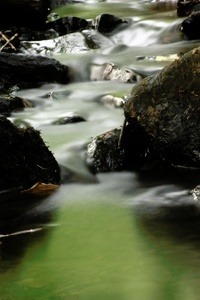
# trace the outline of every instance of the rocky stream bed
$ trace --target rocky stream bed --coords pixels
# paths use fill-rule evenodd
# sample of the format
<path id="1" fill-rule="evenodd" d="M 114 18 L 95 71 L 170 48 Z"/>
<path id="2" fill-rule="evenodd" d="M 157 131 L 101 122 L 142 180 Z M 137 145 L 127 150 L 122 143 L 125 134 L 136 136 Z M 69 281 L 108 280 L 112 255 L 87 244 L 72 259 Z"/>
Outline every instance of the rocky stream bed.
<path id="1" fill-rule="evenodd" d="M 199 82 L 199 1 L 128 1 L 86 1 L 50 1 L 43 17 L 37 14 L 23 20 L 20 9 L 11 20 L 7 10 L 1 21 L 0 44 L 0 113 L 1 160 L 0 173 L 1 203 L 0 218 L 1 282 L 0 287 L 2 299 L 68 299 L 101 299 L 156 299 L 195 300 L 199 298 L 199 201 L 199 158 Z M 10 4 L 10 0 L 0 2 L 0 9 Z M 42 22 L 34 23 L 39 17 Z"/>

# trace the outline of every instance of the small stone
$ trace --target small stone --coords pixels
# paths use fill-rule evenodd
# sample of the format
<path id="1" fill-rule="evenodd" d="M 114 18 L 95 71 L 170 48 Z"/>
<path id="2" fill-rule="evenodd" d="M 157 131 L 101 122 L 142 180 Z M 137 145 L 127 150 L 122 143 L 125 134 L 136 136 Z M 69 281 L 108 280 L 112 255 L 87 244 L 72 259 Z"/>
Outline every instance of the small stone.
<path id="1" fill-rule="evenodd" d="M 138 76 L 132 69 L 128 68 L 122 68 L 112 63 L 106 63 L 102 65 L 93 65 L 91 66 L 91 70 L 90 79 L 93 80 L 114 80 L 128 83 L 137 82 L 138 78 Z"/>
<path id="2" fill-rule="evenodd" d="M 106 95 L 102 97 L 100 101 L 105 105 L 109 107 L 120 108 L 122 108 L 124 105 L 124 99 L 120 98 L 121 97 L 116 97 L 112 95 Z"/>
<path id="3" fill-rule="evenodd" d="M 76 123 L 87 121 L 84 118 L 78 115 L 75 114 L 73 115 L 60 118 L 52 123 L 55 125 L 62 125 Z"/>
<path id="4" fill-rule="evenodd" d="M 194 200 L 199 202 L 200 200 L 200 185 L 196 186 L 192 191 L 191 189 L 190 193 L 192 196 Z"/>

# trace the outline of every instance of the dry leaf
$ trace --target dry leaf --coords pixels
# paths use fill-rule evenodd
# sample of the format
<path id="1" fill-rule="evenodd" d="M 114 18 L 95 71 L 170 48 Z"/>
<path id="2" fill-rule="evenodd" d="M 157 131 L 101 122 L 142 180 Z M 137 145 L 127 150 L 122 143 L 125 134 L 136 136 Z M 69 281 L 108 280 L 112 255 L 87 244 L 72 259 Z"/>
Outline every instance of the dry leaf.
<path id="1" fill-rule="evenodd" d="M 49 182 L 49 184 L 38 182 L 35 184 L 29 189 L 22 191 L 24 193 L 29 193 L 34 194 L 40 196 L 48 195 L 55 191 L 55 190 L 59 188 L 59 185 L 51 184 Z"/>

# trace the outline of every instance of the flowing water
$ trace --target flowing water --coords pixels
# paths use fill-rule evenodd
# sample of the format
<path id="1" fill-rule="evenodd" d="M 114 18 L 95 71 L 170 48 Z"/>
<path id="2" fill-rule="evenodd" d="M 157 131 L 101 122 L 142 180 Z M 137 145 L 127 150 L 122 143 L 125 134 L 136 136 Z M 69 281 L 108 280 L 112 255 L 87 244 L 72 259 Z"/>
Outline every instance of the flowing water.
<path id="1" fill-rule="evenodd" d="M 13 113 L 11 119 L 14 123 L 31 125 L 40 130 L 43 138 L 54 154 L 63 170 L 63 184 L 57 191 L 47 198 L 27 204 L 28 198 L 25 202 L 17 204 L 18 212 L 16 218 L 8 217 L 3 223 L 4 230 L 0 234 L 0 299 L 5 300 L 51 300 L 69 300 L 73 299 L 88 300 L 157 300 L 199 300 L 200 288 L 200 207 L 189 195 L 189 191 L 199 183 L 199 171 L 181 169 L 153 171 L 109 173 L 92 175 L 84 164 L 85 146 L 97 135 L 122 125 L 123 121 L 123 110 L 102 103 L 101 98 L 105 95 L 124 97 L 129 93 L 134 83 L 122 83 L 114 81 L 90 81 L 90 73 L 92 66 L 97 66 L 109 61 L 125 68 L 131 68 L 143 74 L 153 74 L 171 62 L 173 55 L 188 51 L 198 45 L 198 41 L 188 41 L 179 31 L 181 20 L 176 17 L 176 1 L 136 1 L 132 0 L 86 1 L 81 3 L 66 5 L 56 10 L 61 16 L 66 14 L 91 19 L 102 13 L 108 12 L 128 20 L 129 26 L 122 27 L 106 37 L 93 31 L 85 31 L 82 35 L 95 41 L 98 47 L 90 49 L 78 39 L 76 43 L 68 44 L 69 48 L 52 54 L 50 47 L 43 46 L 42 50 L 33 50 L 49 54 L 72 68 L 74 73 L 74 82 L 65 86 L 54 84 L 47 84 L 37 89 L 19 90 L 14 93 L 33 102 L 36 107 L 26 109 L 22 112 Z M 86 122 L 61 125 L 52 125 L 56 119 L 69 116 L 75 113 L 85 118 Z M 10 210 L 3 204 L 1 210 Z M 24 206 L 23 212 L 19 210 Z"/>

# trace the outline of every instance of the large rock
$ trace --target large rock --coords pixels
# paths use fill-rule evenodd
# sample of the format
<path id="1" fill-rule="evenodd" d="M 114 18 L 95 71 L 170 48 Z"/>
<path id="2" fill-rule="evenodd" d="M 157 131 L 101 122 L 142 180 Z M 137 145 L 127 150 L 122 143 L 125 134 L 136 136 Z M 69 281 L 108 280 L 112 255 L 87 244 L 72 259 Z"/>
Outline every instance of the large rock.
<path id="1" fill-rule="evenodd" d="M 58 61 L 54 59 L 46 57 L 40 56 L 21 55 L 4 53 L 0 53 L 0 89 L 7 89 L 12 86 L 16 85 L 20 87 L 28 87 L 45 83 L 51 83 L 55 82 L 63 84 L 67 83 L 71 80 L 69 68 Z"/>
<path id="2" fill-rule="evenodd" d="M 190 12 L 197 10 L 195 9 L 200 9 L 196 6 L 199 6 L 200 1 L 198 0 L 187 0 L 189 1 L 182 0 L 178 0 L 177 5 L 177 15 L 180 17 L 188 16 L 192 13 Z"/>
<path id="3" fill-rule="evenodd" d="M 87 159 L 89 163 L 95 171 L 109 171 L 141 168 L 147 164 L 158 163 L 164 163 L 170 165 L 177 165 L 187 167 L 200 167 L 200 69 L 199 65 L 200 57 L 200 47 L 189 52 L 179 59 L 167 66 L 159 73 L 144 79 L 133 88 L 124 106 L 126 125 L 120 135 L 120 129 L 111 131 L 95 138 L 88 147 L 87 155 Z"/>
<path id="4" fill-rule="evenodd" d="M 6 117 L 0 116 L 0 141 L 1 139 L 0 148 L 0 190 L 20 189 L 22 190 L 31 188 L 34 185 L 40 183 L 52 184 L 56 185 L 60 183 L 60 172 L 58 164 L 53 155 L 41 138 L 40 133 L 31 127 L 26 129 L 15 127 Z"/>
<path id="5" fill-rule="evenodd" d="M 135 126 L 139 126 L 144 133 L 149 137 L 148 147 L 153 149 L 149 152 L 153 152 L 161 161 L 165 160 L 171 164 L 200 167 L 200 97 L 200 69 L 199 65 L 200 57 L 200 47 L 187 53 L 180 59 L 175 61 L 166 67 L 157 75 L 144 79 L 132 89 L 130 96 L 125 104 L 125 116 L 133 131 Z M 134 134 L 129 138 L 134 140 Z"/>
<path id="6" fill-rule="evenodd" d="M 182 22 L 181 27 L 181 31 L 187 36 L 189 40 L 195 39 L 199 39 L 200 37 L 199 26 L 200 28 L 200 11 L 197 11 L 195 12 L 194 12 L 187 18 Z M 198 4 L 200 10 L 200 3 L 199 6 Z"/>

